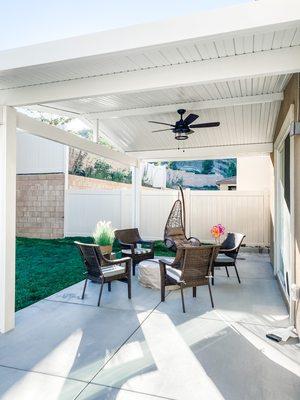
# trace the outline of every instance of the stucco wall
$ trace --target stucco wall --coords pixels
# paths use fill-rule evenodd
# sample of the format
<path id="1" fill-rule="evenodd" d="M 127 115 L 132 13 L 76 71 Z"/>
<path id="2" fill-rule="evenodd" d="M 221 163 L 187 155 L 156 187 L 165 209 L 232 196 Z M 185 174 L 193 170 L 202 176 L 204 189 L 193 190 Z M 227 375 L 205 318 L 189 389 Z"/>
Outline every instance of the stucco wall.
<path id="1" fill-rule="evenodd" d="M 291 104 L 295 104 L 295 121 L 298 121 L 299 117 L 299 103 L 300 99 L 299 90 L 299 84 L 300 74 L 298 73 L 292 76 L 284 92 L 284 99 L 281 106 L 278 116 L 275 132 L 274 143 L 280 131 L 282 125 L 289 110 Z"/>
<path id="2" fill-rule="evenodd" d="M 17 194 L 16 223 L 16 234 L 20 237 L 43 238 L 59 238 L 64 236 L 64 174 L 58 173 L 56 174 L 37 174 L 17 175 Z"/>
<path id="3" fill-rule="evenodd" d="M 267 190 L 269 191 L 273 184 L 273 178 L 274 174 L 273 169 L 273 165 L 269 155 L 265 156 L 257 156 L 241 157 L 237 158 L 237 190 L 245 191 L 250 190 L 250 191 L 254 190 L 262 191 Z"/>

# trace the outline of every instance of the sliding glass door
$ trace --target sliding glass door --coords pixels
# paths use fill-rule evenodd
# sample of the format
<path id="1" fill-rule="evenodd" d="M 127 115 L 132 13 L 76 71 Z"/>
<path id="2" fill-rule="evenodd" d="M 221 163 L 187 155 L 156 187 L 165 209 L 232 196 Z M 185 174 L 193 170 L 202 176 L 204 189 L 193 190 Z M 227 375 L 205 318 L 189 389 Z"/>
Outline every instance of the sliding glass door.
<path id="1" fill-rule="evenodd" d="M 289 281 L 291 265 L 291 221 L 290 188 L 290 136 L 288 135 L 278 150 L 278 172 L 277 191 L 278 209 L 278 232 L 277 236 L 278 240 L 278 244 L 277 273 L 283 288 L 288 296 L 289 294 Z"/>

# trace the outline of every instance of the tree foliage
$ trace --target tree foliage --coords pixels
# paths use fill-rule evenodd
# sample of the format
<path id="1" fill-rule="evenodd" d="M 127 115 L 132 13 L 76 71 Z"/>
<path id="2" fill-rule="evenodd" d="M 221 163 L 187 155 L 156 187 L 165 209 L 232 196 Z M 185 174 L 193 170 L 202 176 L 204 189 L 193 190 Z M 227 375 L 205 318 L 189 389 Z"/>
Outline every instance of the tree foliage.
<path id="1" fill-rule="evenodd" d="M 70 155 L 70 163 L 69 170 L 70 174 L 75 175 L 84 176 L 99 179 L 108 180 L 116 182 L 131 183 L 131 171 L 127 169 L 119 169 L 115 168 L 105 161 L 101 159 L 93 160 L 89 160 L 88 153 L 81 151 L 77 151 L 73 149 Z"/>
<path id="2" fill-rule="evenodd" d="M 236 176 L 237 173 L 236 162 L 235 160 L 232 160 L 228 166 L 228 167 L 225 172 L 224 175 L 226 178 L 230 178 L 231 177 Z"/>
<path id="3" fill-rule="evenodd" d="M 207 175 L 212 173 L 213 171 L 214 165 L 214 161 L 212 160 L 204 160 L 202 164 L 202 172 L 201 170 L 202 174 L 203 174 Z"/>

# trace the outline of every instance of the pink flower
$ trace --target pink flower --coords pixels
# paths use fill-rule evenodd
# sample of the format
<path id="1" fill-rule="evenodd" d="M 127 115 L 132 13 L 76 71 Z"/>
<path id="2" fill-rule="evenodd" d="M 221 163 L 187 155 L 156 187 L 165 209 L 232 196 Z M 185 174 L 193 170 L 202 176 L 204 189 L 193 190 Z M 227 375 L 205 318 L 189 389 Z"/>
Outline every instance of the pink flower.
<path id="1" fill-rule="evenodd" d="M 211 229 L 211 233 L 214 238 L 218 238 L 225 233 L 225 227 L 221 224 L 220 224 L 213 226 Z"/>

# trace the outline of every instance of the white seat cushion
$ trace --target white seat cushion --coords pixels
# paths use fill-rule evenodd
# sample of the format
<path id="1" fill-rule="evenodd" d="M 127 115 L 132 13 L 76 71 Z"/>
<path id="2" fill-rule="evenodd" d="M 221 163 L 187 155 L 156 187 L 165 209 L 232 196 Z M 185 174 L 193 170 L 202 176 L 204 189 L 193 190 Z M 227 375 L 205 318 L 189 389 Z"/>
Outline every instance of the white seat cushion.
<path id="1" fill-rule="evenodd" d="M 228 263 L 232 263 L 234 260 L 230 257 L 227 256 L 223 254 L 219 254 L 216 259 L 216 262 L 219 263 L 224 263 L 224 264 Z"/>
<path id="2" fill-rule="evenodd" d="M 115 275 L 119 275 L 125 273 L 125 266 L 119 265 L 114 265 L 112 266 L 102 267 L 102 270 L 104 277 L 110 277 Z"/>
<path id="3" fill-rule="evenodd" d="M 136 249 L 134 250 L 135 254 L 143 254 L 150 253 L 151 251 L 151 249 Z M 124 254 L 128 254 L 128 255 L 132 254 L 131 249 L 122 249 L 122 253 Z"/>
<path id="4" fill-rule="evenodd" d="M 161 286 L 160 268 L 159 263 L 159 258 L 155 259 L 150 259 L 144 260 L 139 263 L 137 267 L 137 274 L 139 282 L 142 286 L 149 287 L 153 289 L 157 289 L 160 290 Z M 174 257 L 163 257 L 170 262 L 174 262 Z M 168 290 L 174 290 L 176 286 L 167 286 Z"/>
<path id="5" fill-rule="evenodd" d="M 166 273 L 169 277 L 173 279 L 177 282 L 179 282 L 181 280 L 182 272 L 181 270 L 174 268 L 170 266 L 166 266 Z"/>

